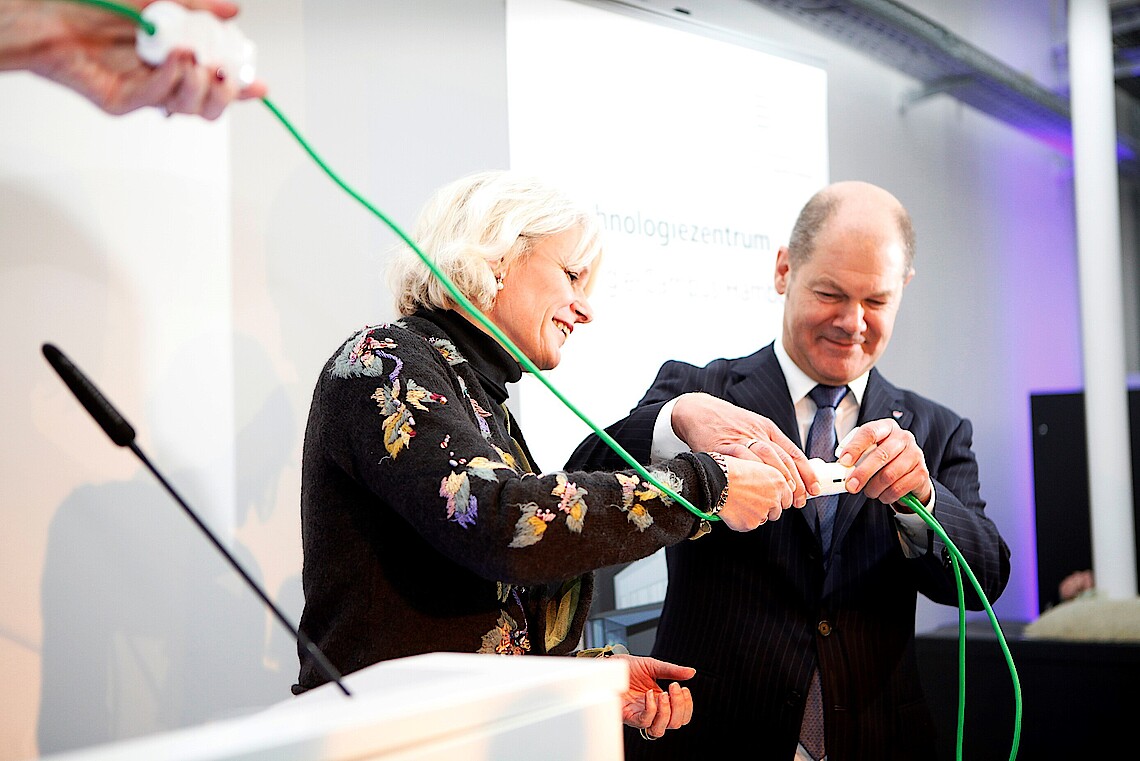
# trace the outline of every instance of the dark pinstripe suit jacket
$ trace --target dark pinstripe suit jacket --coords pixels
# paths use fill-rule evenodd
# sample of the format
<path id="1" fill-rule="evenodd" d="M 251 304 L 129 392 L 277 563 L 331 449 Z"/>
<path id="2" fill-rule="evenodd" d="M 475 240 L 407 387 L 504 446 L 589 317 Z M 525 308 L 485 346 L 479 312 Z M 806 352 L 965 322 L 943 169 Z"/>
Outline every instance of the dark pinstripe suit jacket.
<path id="1" fill-rule="evenodd" d="M 792 761 L 811 675 L 817 665 L 821 670 L 830 761 L 934 758 L 933 727 L 921 690 L 914 653 L 914 623 L 917 592 L 946 605 L 958 605 L 956 585 L 942 541 L 929 531 L 930 551 L 919 559 L 907 559 L 902 552 L 891 508 L 858 494 L 843 494 L 838 505 L 831 561 L 825 573 L 820 545 L 808 519 L 812 507 L 785 512 L 782 518 L 745 534 L 716 525 L 710 535 L 667 548 L 668 589 L 652 655 L 698 669 L 693 681 L 694 715 L 690 725 L 652 743 L 626 733 L 628 758 L 707 758 L 710 752 L 747 747 L 744 758 Z M 984 515 L 970 421 L 915 393 L 898 389 L 872 369 L 858 422 L 891 417 L 915 435 L 935 484 L 937 520 L 961 552 L 991 603 L 1003 591 L 1009 576 L 1009 550 L 994 524 Z M 628 417 L 606 430 L 642 463 L 649 457 L 654 420 L 663 403 L 685 392 L 704 391 L 770 418 L 794 441 L 800 441 L 794 406 L 771 344 L 747 358 L 714 361 L 702 369 L 679 361 L 664 364 L 651 388 Z M 578 446 L 566 469 L 622 468 L 622 461 L 594 435 Z M 967 607 L 978 611 L 983 606 L 966 579 Z"/>

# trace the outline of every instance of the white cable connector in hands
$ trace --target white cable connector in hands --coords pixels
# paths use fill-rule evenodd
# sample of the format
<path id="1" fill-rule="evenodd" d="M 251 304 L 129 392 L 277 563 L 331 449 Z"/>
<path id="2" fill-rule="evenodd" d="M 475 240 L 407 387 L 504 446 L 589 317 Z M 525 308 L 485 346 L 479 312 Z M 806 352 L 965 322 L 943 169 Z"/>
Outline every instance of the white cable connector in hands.
<path id="1" fill-rule="evenodd" d="M 849 466 L 842 465 L 838 462 L 826 462 L 819 458 L 813 458 L 809 460 L 822 488 L 820 496 L 846 493 L 846 480 L 852 471 L 874 450 L 875 445 L 864 451 L 855 463 Z M 837 457 L 845 446 L 853 437 L 858 429 L 856 428 L 848 433 L 837 446 L 835 452 Z"/>
<path id="2" fill-rule="evenodd" d="M 846 479 L 855 466 L 844 466 L 837 462 L 826 462 L 819 458 L 813 458 L 808 460 L 822 487 L 820 496 L 846 493 Z"/>
<path id="3" fill-rule="evenodd" d="M 255 81 L 255 45 L 244 36 L 233 22 L 220 19 L 208 11 L 192 11 L 170 0 L 159 0 L 142 9 L 141 16 L 156 27 L 154 34 L 147 34 L 145 30 L 139 29 L 136 36 L 136 51 L 142 60 L 154 66 L 160 66 L 174 49 L 188 49 L 194 52 L 199 65 L 217 67 L 226 78 L 235 80 L 244 88 Z"/>

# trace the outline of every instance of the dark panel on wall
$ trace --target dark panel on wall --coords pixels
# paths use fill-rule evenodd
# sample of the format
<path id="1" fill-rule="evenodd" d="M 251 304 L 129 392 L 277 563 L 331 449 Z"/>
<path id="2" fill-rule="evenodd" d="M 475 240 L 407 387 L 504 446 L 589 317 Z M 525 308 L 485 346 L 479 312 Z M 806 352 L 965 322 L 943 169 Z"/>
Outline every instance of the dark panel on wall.
<path id="1" fill-rule="evenodd" d="M 1135 685 L 1140 677 L 1140 646 L 1127 643 L 1073 642 L 1021 638 L 1022 625 L 1005 623 L 1003 630 L 1010 656 L 1016 668 L 1023 701 L 1017 759 L 1024 761 L 1049 761 L 1053 759 L 1098 759 L 1119 757 L 1122 748 L 1135 747 L 1134 716 Z M 1016 703 L 1008 661 L 988 622 L 977 621 L 967 624 L 965 695 L 962 758 L 974 761 L 1007 761 L 1013 744 Z M 958 631 L 956 625 L 916 636 L 916 650 L 922 686 L 935 721 L 937 761 L 953 761 L 956 757 L 960 663 Z"/>
<path id="2" fill-rule="evenodd" d="M 1039 607 L 1040 612 L 1059 602 L 1058 585 L 1070 572 L 1092 568 L 1092 553 L 1085 415 L 1082 393 L 1031 394 L 1032 437 Z M 1128 392 L 1131 439 L 1134 516 L 1140 491 L 1140 391 L 1134 388 Z M 1140 540 L 1136 555 L 1140 573 Z M 1134 517 L 1134 525 L 1140 526 L 1140 517 Z"/>

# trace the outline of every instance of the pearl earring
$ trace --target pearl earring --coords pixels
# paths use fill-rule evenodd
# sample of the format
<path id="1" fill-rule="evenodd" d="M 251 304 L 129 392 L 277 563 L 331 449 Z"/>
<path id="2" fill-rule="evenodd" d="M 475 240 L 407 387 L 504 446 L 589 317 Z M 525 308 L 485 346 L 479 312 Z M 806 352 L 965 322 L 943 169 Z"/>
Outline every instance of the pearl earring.
<path id="1" fill-rule="evenodd" d="M 502 274 L 498 274 L 496 277 L 496 286 L 499 291 L 503 290 L 504 286 L 504 278 Z"/>

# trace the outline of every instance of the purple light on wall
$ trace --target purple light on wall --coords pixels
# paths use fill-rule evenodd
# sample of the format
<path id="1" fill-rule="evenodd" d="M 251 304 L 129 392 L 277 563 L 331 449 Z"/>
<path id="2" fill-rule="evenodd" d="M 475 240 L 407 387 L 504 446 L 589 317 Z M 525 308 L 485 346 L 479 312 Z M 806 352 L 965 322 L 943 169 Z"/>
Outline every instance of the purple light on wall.
<path id="1" fill-rule="evenodd" d="M 1018 127 L 1025 134 L 1046 145 L 1067 157 L 1072 159 L 1072 140 L 1071 131 L 1067 129 L 1061 130 L 1053 128 L 1043 128 L 1039 126 Z M 1124 140 L 1117 140 L 1117 148 L 1116 153 L 1117 161 L 1121 163 L 1134 161 L 1137 157 L 1137 151 Z"/>
<path id="2" fill-rule="evenodd" d="M 1059 169 L 1055 151 L 1071 157 L 1071 136 L 1067 130 L 1024 131 L 1031 141 L 1005 131 L 985 147 L 986 154 L 978 159 L 979 175 L 976 186 L 983 195 L 991 255 L 984 260 L 993 312 L 987 324 L 993 327 L 985 339 L 990 360 L 983 359 L 987 385 L 1004 409 L 1000 423 L 974 421 L 979 426 L 992 426 L 977 435 L 980 459 L 985 455 L 983 487 L 987 500 L 1000 518 L 1000 527 L 1011 548 L 1014 567 L 1009 587 L 994 607 L 1010 619 L 1030 621 L 1038 616 L 1037 544 L 1032 460 L 1033 446 L 1030 394 L 1043 389 L 1067 389 L 1082 384 L 1082 358 L 1075 222 L 1071 165 Z"/>

